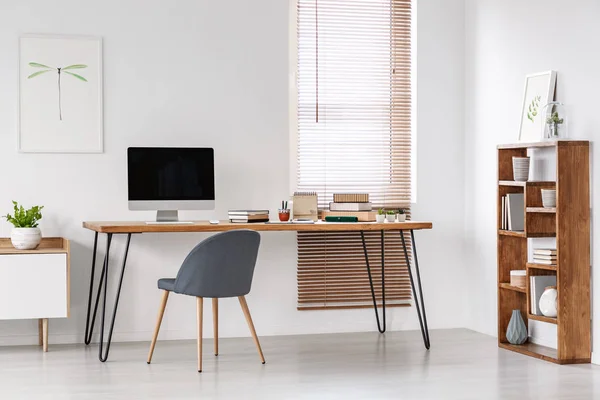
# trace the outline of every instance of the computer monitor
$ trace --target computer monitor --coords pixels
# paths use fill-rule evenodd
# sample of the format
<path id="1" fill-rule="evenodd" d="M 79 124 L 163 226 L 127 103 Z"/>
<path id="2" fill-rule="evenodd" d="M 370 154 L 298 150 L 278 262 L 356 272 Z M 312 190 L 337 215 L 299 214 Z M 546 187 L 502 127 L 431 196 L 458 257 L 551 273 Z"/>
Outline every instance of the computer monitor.
<path id="1" fill-rule="evenodd" d="M 129 147 L 128 152 L 128 202 L 130 210 L 157 210 L 157 222 L 178 221 L 178 210 L 213 210 L 215 205 L 214 164 L 214 150 L 210 148 L 168 148 L 146 147 Z"/>

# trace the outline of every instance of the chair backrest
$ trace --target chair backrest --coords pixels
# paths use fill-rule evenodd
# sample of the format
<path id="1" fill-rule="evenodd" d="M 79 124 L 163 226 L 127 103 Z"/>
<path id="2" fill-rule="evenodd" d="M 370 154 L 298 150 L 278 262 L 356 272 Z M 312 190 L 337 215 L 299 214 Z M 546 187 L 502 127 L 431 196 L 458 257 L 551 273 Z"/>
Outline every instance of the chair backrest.
<path id="1" fill-rule="evenodd" d="M 185 259 L 177 275 L 174 288 L 174 292 L 199 297 L 217 298 L 244 296 L 250 292 L 260 241 L 260 236 L 258 232 L 250 230 L 235 230 L 216 234 L 198 244 Z"/>

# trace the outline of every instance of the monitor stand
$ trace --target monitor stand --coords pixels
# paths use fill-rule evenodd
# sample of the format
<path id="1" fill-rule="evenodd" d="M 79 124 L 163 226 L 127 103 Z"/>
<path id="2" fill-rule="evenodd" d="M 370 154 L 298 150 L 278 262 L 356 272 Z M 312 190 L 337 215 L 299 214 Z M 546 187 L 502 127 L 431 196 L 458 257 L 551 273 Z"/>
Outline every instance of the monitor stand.
<path id="1" fill-rule="evenodd" d="M 178 211 L 176 210 L 157 210 L 156 222 L 179 222 L 178 215 Z"/>
<path id="2" fill-rule="evenodd" d="M 190 221 L 179 221 L 178 216 L 178 210 L 158 210 L 157 213 L 156 221 L 146 222 L 146 224 L 150 225 L 169 224 L 173 225 L 194 224 Z"/>

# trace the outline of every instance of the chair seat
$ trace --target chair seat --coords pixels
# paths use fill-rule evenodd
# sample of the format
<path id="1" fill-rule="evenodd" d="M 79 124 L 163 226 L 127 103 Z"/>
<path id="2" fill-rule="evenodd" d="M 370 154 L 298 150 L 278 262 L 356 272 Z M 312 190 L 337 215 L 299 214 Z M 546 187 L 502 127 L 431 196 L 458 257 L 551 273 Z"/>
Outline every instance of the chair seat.
<path id="1" fill-rule="evenodd" d="M 173 278 L 163 278 L 158 280 L 158 288 L 164 290 L 170 291 L 174 291 L 175 283 L 175 279 Z"/>

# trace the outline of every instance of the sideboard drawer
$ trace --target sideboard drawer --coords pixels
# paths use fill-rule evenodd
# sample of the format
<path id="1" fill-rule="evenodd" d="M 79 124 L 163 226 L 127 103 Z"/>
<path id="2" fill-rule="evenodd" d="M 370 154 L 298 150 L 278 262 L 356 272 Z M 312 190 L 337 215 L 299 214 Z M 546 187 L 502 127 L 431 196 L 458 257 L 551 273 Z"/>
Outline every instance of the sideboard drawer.
<path id="1" fill-rule="evenodd" d="M 0 255 L 0 319 L 65 318 L 69 315 L 68 296 L 68 279 L 67 254 L 17 254 L 12 255 Z"/>

